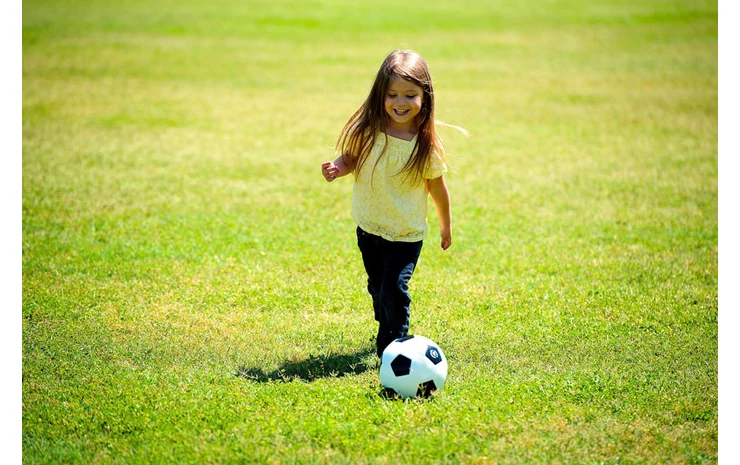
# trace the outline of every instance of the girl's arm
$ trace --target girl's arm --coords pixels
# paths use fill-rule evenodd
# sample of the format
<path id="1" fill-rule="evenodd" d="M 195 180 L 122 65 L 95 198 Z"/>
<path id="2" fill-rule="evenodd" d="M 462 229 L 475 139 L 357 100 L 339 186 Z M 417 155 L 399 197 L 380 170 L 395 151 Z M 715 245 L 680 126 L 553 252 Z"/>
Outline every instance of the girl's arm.
<path id="1" fill-rule="evenodd" d="M 328 183 L 339 177 L 345 176 L 351 172 L 351 171 L 342 160 L 342 156 L 340 156 L 333 162 L 329 161 L 322 163 L 322 174 Z"/>
<path id="2" fill-rule="evenodd" d="M 451 232 L 451 219 L 450 198 L 447 186 L 443 175 L 434 179 L 428 179 L 427 182 L 428 189 L 432 198 L 439 218 L 440 226 L 441 246 L 443 250 L 447 250 L 451 245 L 452 241 Z"/>

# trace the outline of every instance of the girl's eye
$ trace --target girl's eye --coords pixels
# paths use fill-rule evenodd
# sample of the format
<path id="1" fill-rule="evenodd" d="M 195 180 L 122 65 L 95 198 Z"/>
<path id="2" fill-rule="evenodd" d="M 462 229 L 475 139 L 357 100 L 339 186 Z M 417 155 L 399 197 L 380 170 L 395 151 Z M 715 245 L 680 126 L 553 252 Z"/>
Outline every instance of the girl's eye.
<path id="1" fill-rule="evenodd" d="M 412 99 L 416 97 L 416 95 L 407 95 L 407 96 L 408 99 Z"/>

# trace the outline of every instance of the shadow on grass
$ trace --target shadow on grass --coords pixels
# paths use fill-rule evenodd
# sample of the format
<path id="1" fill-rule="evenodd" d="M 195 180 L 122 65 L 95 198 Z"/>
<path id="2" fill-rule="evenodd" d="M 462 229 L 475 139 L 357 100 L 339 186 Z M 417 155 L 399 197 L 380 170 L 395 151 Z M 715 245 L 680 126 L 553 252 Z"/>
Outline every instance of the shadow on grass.
<path id="1" fill-rule="evenodd" d="M 322 378 L 339 377 L 364 373 L 375 366 L 367 364 L 366 358 L 375 352 L 374 347 L 347 354 L 333 354 L 312 356 L 304 360 L 289 360 L 285 362 L 276 370 L 267 372 L 259 368 L 241 367 L 236 371 L 236 376 L 254 381 L 261 382 L 301 380 L 310 382 Z"/>

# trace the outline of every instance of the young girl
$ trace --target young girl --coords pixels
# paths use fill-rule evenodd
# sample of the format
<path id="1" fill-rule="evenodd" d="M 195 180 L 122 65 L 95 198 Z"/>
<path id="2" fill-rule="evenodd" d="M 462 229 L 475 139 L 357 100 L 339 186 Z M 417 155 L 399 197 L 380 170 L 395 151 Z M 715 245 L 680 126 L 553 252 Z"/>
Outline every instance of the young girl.
<path id="1" fill-rule="evenodd" d="M 443 174 L 447 169 L 444 159 L 444 149 L 435 129 L 434 112 L 434 95 L 431 77 L 425 60 L 415 52 L 398 50 L 389 54 L 380 67 L 369 95 L 365 101 L 346 123 L 337 141 L 336 150 L 339 156 L 334 162 L 327 161 L 322 164 L 322 174 L 328 183 L 351 172 L 354 176 L 352 215 L 357 224 L 357 242 L 368 278 L 367 290 L 371 294 L 376 319 L 379 325 L 376 341 L 379 358 L 390 341 L 408 335 L 411 299 L 408 290 L 408 283 L 414 272 L 427 230 L 427 193 L 431 194 L 440 222 L 441 247 L 444 251 L 452 245 L 450 199 Z"/>

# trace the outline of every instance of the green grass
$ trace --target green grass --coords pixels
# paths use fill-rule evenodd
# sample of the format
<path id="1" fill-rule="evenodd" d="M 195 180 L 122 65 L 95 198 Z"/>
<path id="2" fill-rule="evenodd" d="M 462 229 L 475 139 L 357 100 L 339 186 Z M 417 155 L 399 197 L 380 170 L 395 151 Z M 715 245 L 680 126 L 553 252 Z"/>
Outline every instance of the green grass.
<path id="1" fill-rule="evenodd" d="M 29 1 L 23 2 L 23 362 L 22 454 L 24 463 L 660 463 L 683 464 L 717 463 L 718 444 L 717 2 L 665 0 L 617 1 L 427 2 L 275 1 Z M 382 398 L 372 340 L 375 329 L 350 216 L 351 180 L 327 184 L 319 173 L 344 122 L 365 97 L 380 61 L 394 48 L 412 48 L 428 59 L 435 82 L 438 119 L 467 128 L 471 137 L 441 128 L 451 166 L 448 181 L 453 201 L 453 248 L 439 250 L 437 219 L 430 214 L 431 231 L 414 278 L 411 331 L 437 340 L 449 358 L 450 373 L 444 391 L 432 401 L 393 402 Z"/>

